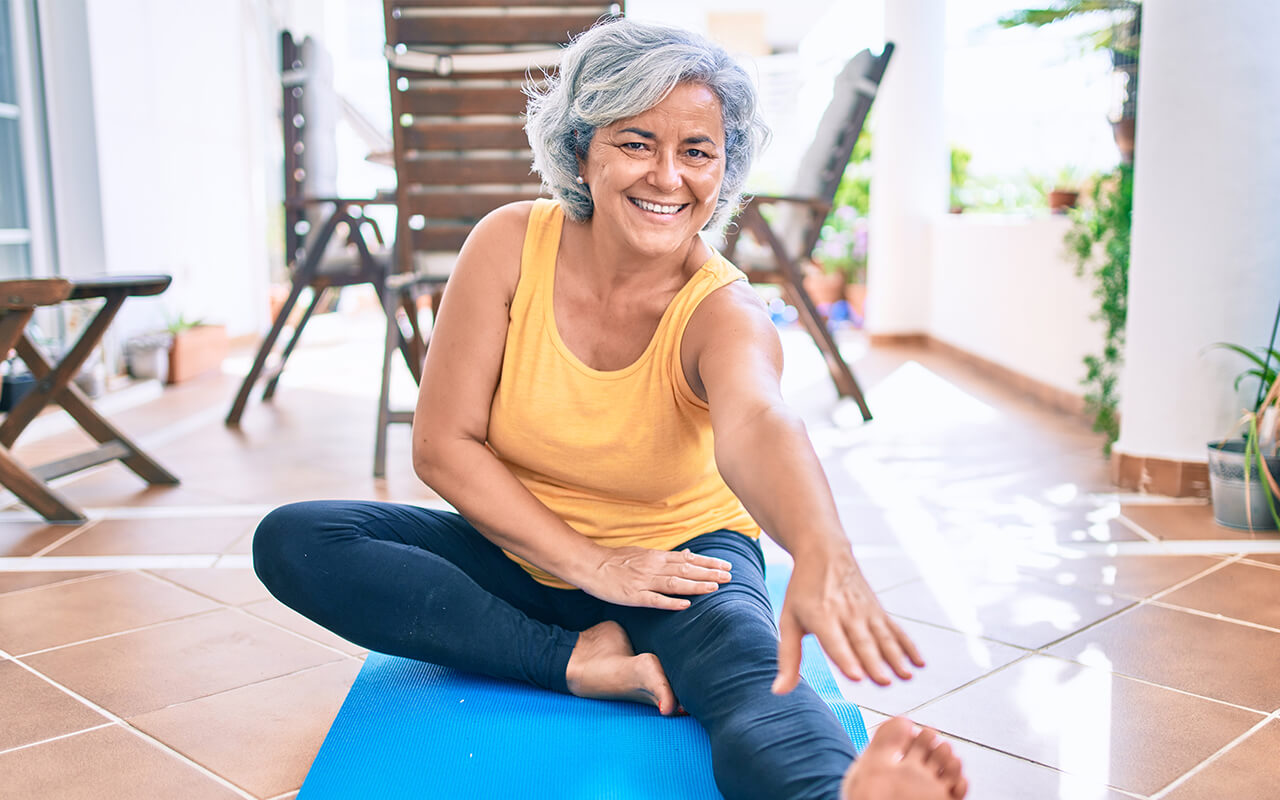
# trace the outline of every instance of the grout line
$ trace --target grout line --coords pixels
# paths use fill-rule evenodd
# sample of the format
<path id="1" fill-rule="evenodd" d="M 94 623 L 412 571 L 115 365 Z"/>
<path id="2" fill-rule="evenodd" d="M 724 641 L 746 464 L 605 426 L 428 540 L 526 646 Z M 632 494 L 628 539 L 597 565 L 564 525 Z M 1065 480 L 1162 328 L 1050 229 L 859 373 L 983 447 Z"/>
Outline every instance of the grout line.
<path id="1" fill-rule="evenodd" d="M 4 598 L 55 587 L 63 587 L 72 584 L 100 579 L 115 574 L 122 574 L 116 571 L 106 570 L 87 575 L 77 577 L 51 583 L 28 587 L 0 594 L 0 598 Z M 52 570 L 49 572 L 58 572 L 62 570 Z"/>
<path id="2" fill-rule="evenodd" d="M 1031 765 L 1049 770 L 1059 775 L 1069 777 L 1098 788 L 1105 788 L 1127 797 L 1134 798 L 1138 800 L 1147 800 L 1146 796 L 1117 787 L 1109 783 L 1075 773 L 1068 772 L 1058 767 L 1040 762 L 1025 756 L 1000 749 L 996 747 L 949 732 L 939 730 L 938 733 L 952 739 L 963 742 L 983 750 L 1005 756 Z"/>
<path id="3" fill-rule="evenodd" d="M 1158 542 L 1161 540 L 1152 534 L 1143 527 L 1134 522 L 1121 513 L 1114 518 L 1121 526 L 1126 528 L 1135 534 L 1146 539 L 1148 542 Z"/>
<path id="4" fill-rule="evenodd" d="M 241 685 L 235 686 L 182 700 L 154 710 L 160 711 L 181 706 L 198 701 L 231 693 L 246 688 L 256 686 L 280 679 L 292 677 L 341 663 L 349 659 L 343 658 L 337 658 L 331 661 L 327 661 L 300 668 L 294 671 L 255 680 Z"/>
<path id="5" fill-rule="evenodd" d="M 278 795 L 268 799 L 271 800 L 291 800 L 297 797 L 300 792 L 300 789 Z"/>
<path id="6" fill-rule="evenodd" d="M 1182 612 L 1218 621 L 1235 624 L 1242 626 L 1275 633 L 1280 633 L 1280 628 L 1273 627 L 1263 624 L 1198 609 L 1180 606 L 1160 601 L 1153 600 L 1148 603 L 1156 607 Z"/>
<path id="7" fill-rule="evenodd" d="M 38 746 L 69 738 L 100 729 L 110 727 L 114 727 L 118 724 L 111 721 L 107 721 L 91 727 L 47 738 L 39 741 L 31 742 L 2 750 L 0 750 L 0 756 Z"/>
<path id="8" fill-rule="evenodd" d="M 226 606 L 228 610 L 239 613 L 256 621 L 263 623 L 311 643 L 339 654 L 345 657 L 352 656 L 352 654 L 293 630 L 269 619 L 255 614 L 243 607 L 235 606 Z"/>
<path id="9" fill-rule="evenodd" d="M 1201 579 L 1238 561 L 1243 557 L 1240 553 L 1229 558 L 1224 559 L 1200 572 L 1152 594 L 1143 600 L 1153 601 L 1165 596 Z"/>
<path id="10" fill-rule="evenodd" d="M 1056 654 L 1044 652 L 1037 652 L 1036 654 L 1099 672 L 1105 672 L 1113 676 L 1173 692 L 1181 695 L 1248 712 L 1266 716 L 1269 712 L 1193 692 L 1153 681 L 1113 669 L 1107 669 Z"/>
<path id="11" fill-rule="evenodd" d="M 215 608 L 181 616 L 159 621 L 136 627 L 58 645 L 16 655 L 13 659 L 18 660 L 72 647 L 127 635 L 152 629 L 212 614 L 224 609 L 222 608 Z"/>
<path id="12" fill-rule="evenodd" d="M 115 723 L 153 746 L 185 763 L 229 789 L 245 800 L 257 800 L 253 796 L 221 776 L 161 741 L 138 729 L 121 717 L 21 661 L 15 661 L 34 675 Z"/>
<path id="13" fill-rule="evenodd" d="M 100 522 L 100 519 L 89 519 L 86 523 L 75 528 L 65 535 L 59 538 L 50 544 L 42 548 L 31 554 L 30 558 L 39 558 L 90 529 Z"/>
<path id="14" fill-rule="evenodd" d="M 1273 714 L 1260 721 L 1248 730 L 1225 745 L 1216 752 L 1195 766 L 1191 768 L 1162 789 L 1156 792 L 1151 796 L 1152 800 L 1157 800 L 1164 797 L 1221 758 L 1228 752 L 1273 720 L 1276 716 Z"/>

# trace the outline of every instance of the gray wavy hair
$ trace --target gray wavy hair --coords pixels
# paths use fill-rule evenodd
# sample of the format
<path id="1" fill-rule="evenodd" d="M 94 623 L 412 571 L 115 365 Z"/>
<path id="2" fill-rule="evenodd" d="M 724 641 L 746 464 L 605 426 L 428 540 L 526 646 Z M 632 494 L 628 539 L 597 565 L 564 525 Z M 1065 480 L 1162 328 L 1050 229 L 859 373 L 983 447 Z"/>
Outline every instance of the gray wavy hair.
<path id="1" fill-rule="evenodd" d="M 719 46 L 697 34 L 679 28 L 624 19 L 601 22 L 574 39 L 564 53 L 557 73 L 540 89 L 529 85 L 526 129 L 534 155 L 533 168 L 541 177 L 545 188 L 557 199 L 570 219 L 580 222 L 591 217 L 595 206 L 587 189 L 575 181 L 596 129 L 647 111 L 661 101 L 680 83 L 706 84 L 720 101 L 725 131 L 725 173 L 714 212 L 704 230 L 720 230 L 738 209 L 742 189 L 754 157 L 770 135 L 758 112 L 756 92 L 746 72 Z"/>

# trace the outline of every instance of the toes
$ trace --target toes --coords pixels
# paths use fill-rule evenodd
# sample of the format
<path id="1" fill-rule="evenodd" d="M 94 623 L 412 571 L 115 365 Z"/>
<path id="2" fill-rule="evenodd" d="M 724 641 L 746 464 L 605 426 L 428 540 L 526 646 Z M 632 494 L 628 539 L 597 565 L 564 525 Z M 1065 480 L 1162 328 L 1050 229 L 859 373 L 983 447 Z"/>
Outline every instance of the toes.
<path id="1" fill-rule="evenodd" d="M 952 800 L 962 800 L 967 794 L 969 786 L 967 779 L 962 776 L 952 788 L 951 793 Z"/>
<path id="2" fill-rule="evenodd" d="M 878 755 L 881 757 L 896 756 L 905 752 L 917 730 L 914 724 L 908 719 L 904 717 L 895 717 L 883 723 L 877 728 L 868 745 L 864 754 Z"/>
<path id="3" fill-rule="evenodd" d="M 954 758 L 950 744 L 945 741 L 940 741 L 929 754 L 926 761 L 927 765 L 938 775 L 942 775 L 951 762 Z"/>
<path id="4" fill-rule="evenodd" d="M 912 760 L 922 764 L 928 764 L 931 756 L 938 745 L 939 741 L 937 735 L 933 730 L 922 727 L 913 739 L 903 756 L 903 760 Z"/>

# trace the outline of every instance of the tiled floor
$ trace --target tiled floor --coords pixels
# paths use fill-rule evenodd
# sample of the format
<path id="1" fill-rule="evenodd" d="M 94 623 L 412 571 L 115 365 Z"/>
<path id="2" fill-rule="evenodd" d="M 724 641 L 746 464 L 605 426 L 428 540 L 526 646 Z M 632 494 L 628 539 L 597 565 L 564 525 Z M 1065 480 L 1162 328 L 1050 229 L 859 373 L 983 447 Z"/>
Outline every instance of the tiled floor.
<path id="1" fill-rule="evenodd" d="M 1078 420 L 1042 410 L 935 353 L 897 348 L 867 352 L 856 338 L 847 343 L 877 419 L 867 426 L 836 400 L 819 358 L 802 334 L 788 331 L 785 391 L 804 416 L 838 497 L 840 512 L 868 577 L 930 662 L 913 681 L 886 689 L 840 682 L 873 727 L 891 714 L 907 713 L 953 739 L 971 774 L 974 799 L 1263 798 L 1280 796 L 1280 537 L 1219 529 L 1204 504 L 1113 494 L 1096 437 Z M 249 544 L 256 521 L 276 504 L 304 498 L 352 497 L 438 503 L 410 472 L 406 428 L 393 431 L 387 480 L 370 477 L 380 327 L 366 315 L 317 318 L 273 405 L 251 405 L 238 432 L 221 425 L 237 382 L 233 374 L 198 380 L 111 416 L 184 481 L 179 488 L 149 488 L 118 464 L 63 482 L 63 492 L 91 511 L 83 526 L 48 526 L 15 504 L 0 516 L 0 798 L 278 798 L 295 794 L 363 658 L 363 651 L 308 622 L 272 600 L 250 571 Z M 19 447 L 18 456 L 36 462 L 79 446 L 79 433 L 51 433 Z"/>

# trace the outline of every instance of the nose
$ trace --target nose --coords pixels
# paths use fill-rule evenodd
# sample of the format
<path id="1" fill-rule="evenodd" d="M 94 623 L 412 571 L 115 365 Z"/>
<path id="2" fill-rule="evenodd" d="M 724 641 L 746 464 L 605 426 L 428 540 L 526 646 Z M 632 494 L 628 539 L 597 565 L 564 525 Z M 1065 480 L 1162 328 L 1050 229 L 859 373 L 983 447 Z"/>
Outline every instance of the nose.
<path id="1" fill-rule="evenodd" d="M 669 152 L 660 152 L 653 161 L 649 177 L 650 183 L 657 189 L 665 193 L 672 193 L 682 185 L 682 178 L 675 155 Z"/>

